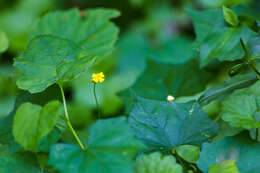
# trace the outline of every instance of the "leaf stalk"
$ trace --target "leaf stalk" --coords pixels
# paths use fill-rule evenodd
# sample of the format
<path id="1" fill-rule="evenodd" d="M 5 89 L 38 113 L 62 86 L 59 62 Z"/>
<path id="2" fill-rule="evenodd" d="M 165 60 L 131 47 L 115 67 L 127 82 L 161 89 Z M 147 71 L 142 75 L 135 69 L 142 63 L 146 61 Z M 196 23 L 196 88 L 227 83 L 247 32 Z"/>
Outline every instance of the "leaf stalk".
<path id="1" fill-rule="evenodd" d="M 79 138 L 70 121 L 69 115 L 68 114 L 66 101 L 63 88 L 61 84 L 58 84 L 60 88 L 62 96 L 64 108 L 65 114 L 66 122 L 73 135 L 78 143 L 82 150 L 85 150 L 85 148 L 83 144 Z"/>

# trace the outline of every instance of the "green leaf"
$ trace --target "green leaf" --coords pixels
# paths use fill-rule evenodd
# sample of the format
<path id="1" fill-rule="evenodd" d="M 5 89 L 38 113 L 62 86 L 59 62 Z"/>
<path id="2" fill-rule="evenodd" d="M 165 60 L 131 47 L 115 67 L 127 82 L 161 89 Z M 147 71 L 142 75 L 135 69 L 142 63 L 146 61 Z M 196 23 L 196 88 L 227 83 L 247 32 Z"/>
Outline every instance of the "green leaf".
<path id="1" fill-rule="evenodd" d="M 30 151 L 36 152 L 38 149 L 38 145 L 40 140 L 50 132 L 54 127 L 55 126 L 59 116 L 60 110 L 60 103 L 57 101 L 53 101 L 48 103 L 43 107 L 29 103 L 25 103 L 20 106 L 17 111 L 14 118 L 13 129 L 13 134 L 15 138 L 16 141 L 20 144 L 26 149 Z"/>
<path id="2" fill-rule="evenodd" d="M 223 5 L 223 10 L 222 8 L 223 12 L 225 21 L 230 25 L 234 27 L 236 27 L 238 24 L 239 23 L 237 15 L 231 10 L 228 8 L 224 6 Z"/>
<path id="3" fill-rule="evenodd" d="M 8 39 L 5 33 L 0 31 L 0 53 L 2 53 L 6 51 L 8 49 L 9 43 Z"/>
<path id="4" fill-rule="evenodd" d="M 232 95 L 226 99 L 222 102 L 222 113 L 223 111 L 222 118 L 223 120 L 229 123 L 230 126 L 235 127 L 242 127 L 247 129 L 256 128 L 260 127 L 260 122 L 257 117 L 257 112 L 258 108 L 257 101 L 256 97 L 253 95 L 244 94 L 242 95 Z"/>
<path id="5" fill-rule="evenodd" d="M 33 38 L 26 49 L 22 55 L 15 59 L 14 66 L 20 69 L 24 74 L 18 79 L 17 83 L 18 87 L 22 89 L 27 90 L 32 93 L 37 93 L 45 90 L 49 86 L 55 83 L 62 83 L 73 79 L 86 70 L 86 67 L 94 56 L 87 56 L 87 53 L 81 47 L 74 43 L 68 40 L 52 36 L 41 35 Z"/>
<path id="6" fill-rule="evenodd" d="M 6 116 L 13 111 L 16 97 L 15 96 L 15 83 L 12 77 L 8 76 L 5 76 L 0 73 L 0 119 Z"/>
<path id="7" fill-rule="evenodd" d="M 204 172 L 207 172 L 211 165 L 215 164 L 219 164 L 225 161 L 230 160 L 234 160 L 236 164 L 239 171 L 243 173 L 259 173 L 260 171 L 260 165 L 255 163 L 260 159 L 259 151 L 260 153 L 260 144 L 255 142 L 250 139 L 247 133 L 243 133 L 233 137 L 227 137 L 220 141 L 212 143 L 207 143 L 203 144 L 198 163 L 198 167 Z"/>
<path id="8" fill-rule="evenodd" d="M 215 164 L 210 167 L 208 172 L 211 173 L 239 173 L 239 172 L 236 165 L 234 160 L 227 160 L 219 164 Z"/>
<path id="9" fill-rule="evenodd" d="M 202 67 L 207 65 L 209 63 L 214 59 L 216 58 L 220 60 L 221 61 L 228 60 L 226 61 L 231 61 L 242 58 L 245 54 L 243 49 L 240 43 L 240 39 L 242 39 L 246 44 L 250 37 L 251 37 L 257 34 L 251 30 L 244 25 L 239 26 L 234 28 L 226 26 L 224 23 L 218 23 L 201 43 L 200 48 L 200 60 L 201 60 L 200 64 Z"/>
<path id="10" fill-rule="evenodd" d="M 119 16 L 121 14 L 117 10 L 98 8 L 100 9 L 91 9 L 80 12 L 78 9 L 74 9 L 63 12 L 55 12 L 49 13 L 40 19 L 33 32 L 32 37 L 43 34 L 57 36 L 61 38 L 68 39 L 77 43 L 87 50 L 89 55 L 97 55 L 98 57 L 102 57 L 108 53 L 111 52 L 116 41 L 118 36 L 119 30 L 110 20 Z"/>
<path id="11" fill-rule="evenodd" d="M 62 173 L 81 172 L 109 173 L 119 173 L 117 172 L 132 173 L 133 171 L 133 167 L 132 158 L 137 154 L 135 153 L 144 147 L 133 135 L 130 128 L 129 128 L 126 120 L 123 116 L 119 118 L 114 118 L 103 120 L 98 121 L 92 126 L 89 137 L 89 140 L 87 144 L 87 149 L 84 151 L 78 147 L 70 144 L 57 144 L 52 147 L 49 158 L 49 164 L 53 166 Z"/>
<path id="12" fill-rule="evenodd" d="M 200 148 L 196 146 L 190 145 L 182 145 L 177 147 L 176 146 L 176 151 L 178 155 L 186 161 L 192 163 L 196 164 L 199 158 Z"/>
<path id="13" fill-rule="evenodd" d="M 153 149 L 164 149 L 168 150 L 175 146 L 189 144 L 198 146 L 204 142 L 209 140 L 216 135 L 218 128 L 218 124 L 210 120 L 207 116 L 202 110 L 197 102 L 180 103 L 161 101 L 150 100 L 142 98 L 138 96 L 134 96 L 134 101 L 131 113 L 130 112 L 129 122 L 131 126 L 134 130 L 138 138 L 142 140 Z"/>
<path id="14" fill-rule="evenodd" d="M 0 148 L 0 172 L 2 173 L 6 173 L 10 172 L 15 173 L 13 172 L 26 173 L 42 173 L 42 171 L 38 166 L 35 155 L 28 153 L 14 153 L 7 151 L 10 150 L 6 147 L 2 146 Z"/>
<path id="15" fill-rule="evenodd" d="M 252 59 L 256 59 L 260 58 L 260 37 L 259 36 L 251 38 L 248 42 L 249 53 L 250 57 L 248 58 Z"/>
<path id="16" fill-rule="evenodd" d="M 189 96 L 203 90 L 208 82 L 211 78 L 211 74 L 206 71 L 207 70 L 200 69 L 196 60 L 192 60 L 185 64 L 181 65 L 171 65 L 167 64 L 159 63 L 155 61 L 148 60 L 146 69 L 143 74 L 136 82 L 131 88 L 133 90 L 140 96 L 151 99 L 162 100 L 166 100 L 168 95 L 173 95 L 174 97 L 185 96 Z M 193 75 L 191 80 L 190 75 Z"/>
<path id="17" fill-rule="evenodd" d="M 254 84 L 258 79 L 256 75 L 254 74 L 244 74 L 246 75 L 241 75 L 236 77 L 230 78 L 224 82 L 224 83 L 212 88 L 207 91 L 201 96 L 199 97 L 198 101 L 202 107 L 208 104 L 212 101 L 223 98 L 231 94 L 234 90 L 244 88 L 246 88 Z"/>
<path id="18" fill-rule="evenodd" d="M 167 156 L 163 156 L 162 154 L 158 152 L 155 152 L 148 155 L 141 155 L 137 157 L 135 165 L 135 173 L 182 173 L 182 167 L 176 161 L 175 157 L 171 156 L 172 155 Z"/>
<path id="19" fill-rule="evenodd" d="M 194 25 L 196 36 L 195 47 L 198 51 L 201 43 L 207 36 L 215 26 L 215 25 L 223 20 L 223 15 L 221 12 L 221 10 L 211 10 L 197 11 L 190 9 L 187 8 L 186 10 L 191 17 Z"/>

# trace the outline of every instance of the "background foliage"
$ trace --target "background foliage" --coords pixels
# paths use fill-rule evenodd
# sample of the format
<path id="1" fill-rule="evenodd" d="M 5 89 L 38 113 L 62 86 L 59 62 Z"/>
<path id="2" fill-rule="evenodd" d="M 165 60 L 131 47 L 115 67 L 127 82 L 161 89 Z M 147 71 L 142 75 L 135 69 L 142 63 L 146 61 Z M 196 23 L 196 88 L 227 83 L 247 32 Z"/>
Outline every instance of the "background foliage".
<path id="1" fill-rule="evenodd" d="M 260 45 L 259 30 L 260 2 L 256 0 L 139 0 L 126 0 L 122 1 L 110 0 L 0 0 L 0 173 L 16 172 L 21 173 L 86 173 L 198 173 L 260 173 L 259 164 L 260 93 L 259 71 Z M 95 86 L 100 108 L 96 106 L 91 79 L 91 73 L 105 72 L 105 81 Z M 82 150 L 71 132 L 72 125 L 86 149 Z M 169 95 L 176 97 L 173 102 L 166 101 Z M 97 118 L 100 110 L 101 119 Z"/>

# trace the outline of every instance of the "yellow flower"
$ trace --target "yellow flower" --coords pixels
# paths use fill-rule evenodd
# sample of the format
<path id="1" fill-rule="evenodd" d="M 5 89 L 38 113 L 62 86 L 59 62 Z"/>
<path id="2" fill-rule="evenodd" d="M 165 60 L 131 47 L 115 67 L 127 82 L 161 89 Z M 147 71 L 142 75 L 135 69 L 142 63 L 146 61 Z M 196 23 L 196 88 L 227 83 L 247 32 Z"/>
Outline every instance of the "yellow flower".
<path id="1" fill-rule="evenodd" d="M 96 83 L 100 82 L 101 84 L 105 79 L 104 80 L 105 76 L 103 72 L 99 72 L 101 73 L 95 73 L 97 74 L 93 73 L 92 76 L 92 82 Z"/>

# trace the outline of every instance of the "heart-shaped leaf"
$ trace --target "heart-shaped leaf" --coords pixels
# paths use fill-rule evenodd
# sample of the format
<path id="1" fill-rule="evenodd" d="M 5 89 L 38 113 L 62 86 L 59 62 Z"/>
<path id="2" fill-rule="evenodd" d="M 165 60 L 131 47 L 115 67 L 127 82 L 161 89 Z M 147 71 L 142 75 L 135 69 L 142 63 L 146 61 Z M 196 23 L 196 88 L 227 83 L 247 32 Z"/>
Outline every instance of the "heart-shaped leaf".
<path id="1" fill-rule="evenodd" d="M 25 103 L 20 106 L 17 111 L 14 118 L 13 127 L 13 134 L 15 138 L 16 141 L 20 144 L 26 149 L 35 152 L 38 150 L 38 145 L 40 140 L 50 132 L 54 127 L 55 126 L 59 116 L 60 110 L 60 103 L 57 101 L 53 101 L 48 103 L 43 107 L 29 103 Z"/>
<path id="2" fill-rule="evenodd" d="M 136 152 L 145 146 L 137 140 L 133 135 L 129 127 L 125 118 L 121 117 L 122 118 L 113 118 L 105 120 L 100 120 L 95 123 L 91 129 L 87 146 L 85 152 L 78 147 L 70 144 L 58 144 L 54 145 L 51 149 L 49 160 L 49 164 L 53 166 L 58 169 L 62 173 L 80 172 L 111 173 L 119 173 L 117 172 L 132 173 L 133 171 L 133 164 L 132 159 L 136 154 Z"/>
<path id="3" fill-rule="evenodd" d="M 28 46 L 22 55 L 15 59 L 14 66 L 19 68 L 22 71 L 23 75 L 18 79 L 17 84 L 19 88 L 30 91 L 32 93 L 37 93 L 45 90 L 49 86 L 55 83 L 62 83 L 73 79 L 81 73 L 85 71 L 88 64 L 93 58 L 93 56 L 87 56 L 87 52 L 79 46 L 71 41 L 52 36 L 41 35 L 33 38 L 30 42 Z"/>

